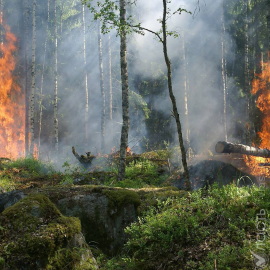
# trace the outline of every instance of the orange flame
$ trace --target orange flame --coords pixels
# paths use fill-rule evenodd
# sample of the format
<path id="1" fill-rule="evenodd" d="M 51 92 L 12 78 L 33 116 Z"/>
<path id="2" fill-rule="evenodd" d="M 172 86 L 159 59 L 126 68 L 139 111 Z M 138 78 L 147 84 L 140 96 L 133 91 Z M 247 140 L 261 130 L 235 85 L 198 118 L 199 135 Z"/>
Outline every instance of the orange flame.
<path id="1" fill-rule="evenodd" d="M 262 122 L 262 129 L 258 134 L 261 140 L 260 148 L 265 148 L 270 149 L 270 61 L 263 64 L 263 69 L 261 74 L 257 75 L 257 78 L 254 79 L 252 83 L 252 89 L 251 93 L 254 95 L 258 93 L 257 106 L 264 116 Z M 250 171 L 253 175 L 270 177 L 269 169 L 259 165 L 266 163 L 270 163 L 270 159 L 260 157 L 244 156 L 246 164 L 250 169 Z"/>
<path id="2" fill-rule="evenodd" d="M 16 158 L 20 156 L 24 155 L 25 141 L 25 135 L 24 96 L 20 88 L 15 81 L 16 78 L 13 75 L 16 63 L 14 55 L 17 49 L 16 46 L 16 38 L 13 33 L 10 32 L 10 27 L 6 25 L 0 16 L 1 26 L 3 30 L 0 33 L 0 157 Z"/>

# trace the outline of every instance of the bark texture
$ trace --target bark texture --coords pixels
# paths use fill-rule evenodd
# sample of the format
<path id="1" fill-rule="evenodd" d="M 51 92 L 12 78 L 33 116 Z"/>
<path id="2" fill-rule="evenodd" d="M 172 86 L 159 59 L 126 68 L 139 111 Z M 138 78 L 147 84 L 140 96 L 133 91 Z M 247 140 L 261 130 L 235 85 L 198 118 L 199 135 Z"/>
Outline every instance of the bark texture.
<path id="1" fill-rule="evenodd" d="M 25 86 L 24 84 L 25 92 L 25 155 L 27 156 L 29 152 L 29 94 L 28 87 L 29 83 L 28 68 L 28 46 L 29 34 L 28 30 L 29 18 L 29 0 L 24 0 L 24 10 L 25 8 L 24 17 L 24 69 L 25 75 L 24 73 L 25 79 Z"/>
<path id="2" fill-rule="evenodd" d="M 187 152 L 187 158 L 189 158 L 191 157 L 190 138 L 190 134 L 189 119 L 188 100 L 188 92 L 187 85 L 188 87 L 187 69 L 186 53 L 185 44 L 185 36 L 183 32 L 182 50 L 183 48 L 183 65 L 184 83 L 184 94 L 185 108 L 186 132 L 186 136 Z"/>
<path id="3" fill-rule="evenodd" d="M 85 90 L 85 152 L 88 148 L 88 120 L 89 106 L 88 99 L 89 101 L 88 84 L 87 68 L 86 51 L 86 31 L 85 12 L 85 5 L 82 5 L 83 26 L 83 45 L 84 63 L 84 72 Z"/>
<path id="4" fill-rule="evenodd" d="M 54 98 L 54 143 L 56 155 L 58 154 L 59 146 L 58 137 L 58 45 L 57 26 L 57 9 L 56 0 L 54 0 L 54 30 L 55 46 L 55 50 L 54 54 L 55 59 L 54 76 L 55 85 Z"/>
<path id="5" fill-rule="evenodd" d="M 243 154 L 268 158 L 270 157 L 270 150 L 266 149 L 262 149 L 245 145 L 241 144 L 237 144 L 221 141 L 220 141 L 216 144 L 215 149 L 217 153 L 236 153 Z"/>
<path id="6" fill-rule="evenodd" d="M 225 37 L 224 39 L 225 34 L 225 30 L 224 13 L 224 1 L 222 1 L 221 6 L 222 6 L 221 15 L 221 21 L 222 25 L 221 34 L 221 52 L 222 56 L 221 63 L 222 79 L 223 95 L 223 121 L 224 133 L 225 141 L 227 141 L 227 98 L 226 79 L 226 72 L 225 48 Z"/>
<path id="7" fill-rule="evenodd" d="M 125 175 L 125 168 L 126 154 L 128 143 L 129 121 L 129 90 L 128 83 L 127 60 L 127 49 L 126 30 L 124 26 L 121 30 L 120 41 L 120 58 L 121 70 L 122 92 L 122 111 L 123 123 L 121 132 L 120 151 L 120 155 L 118 171 L 118 180 L 120 181 L 124 179 Z M 126 0 L 120 0 L 120 19 L 122 24 L 125 24 L 126 20 Z"/>
<path id="8" fill-rule="evenodd" d="M 34 117 L 35 97 L 35 75 L 36 47 L 36 0 L 33 0 L 33 7 L 32 20 L 33 18 L 32 25 L 33 30 L 32 47 L 32 55 L 31 74 L 31 88 L 30 107 L 30 134 L 31 138 L 30 149 L 30 154 L 33 155 L 34 149 L 34 138 L 35 140 L 34 133 Z"/>
<path id="9" fill-rule="evenodd" d="M 112 122 L 113 116 L 113 100 L 112 83 L 112 67 L 111 50 L 111 38 L 109 34 L 108 41 L 108 49 L 109 65 L 109 118 Z"/>
<path id="10" fill-rule="evenodd" d="M 100 21 L 98 21 L 98 37 L 99 55 L 99 62 L 100 80 L 100 88 L 102 101 L 101 116 L 101 152 L 104 153 L 105 149 L 105 124 L 106 106 L 105 96 L 104 83 L 104 77 L 103 64 L 102 45 L 101 32 Z"/>
<path id="11" fill-rule="evenodd" d="M 182 156 L 182 163 L 183 165 L 186 182 L 186 188 L 187 190 L 191 190 L 191 185 L 189 179 L 189 173 L 187 163 L 186 153 L 183 139 L 182 130 L 180 119 L 178 111 L 175 97 L 173 92 L 172 83 L 172 76 L 171 63 L 168 55 L 167 48 L 167 34 L 166 30 L 167 12 L 167 0 L 163 0 L 163 17 L 162 22 L 163 44 L 163 48 L 164 56 L 167 68 L 168 82 L 169 95 L 172 103 L 173 110 L 173 114 L 176 122 L 179 142 Z"/>
<path id="12" fill-rule="evenodd" d="M 38 155 L 40 154 L 41 138 L 42 126 L 43 108 L 42 101 L 43 103 L 43 92 L 44 80 L 44 76 L 46 60 L 47 46 L 49 29 L 50 11 L 50 0 L 48 0 L 47 5 L 47 22 L 46 33 L 46 37 L 44 47 L 44 54 L 42 68 L 41 82 L 40 89 L 40 93 L 39 112 L 39 121 L 38 140 Z"/>

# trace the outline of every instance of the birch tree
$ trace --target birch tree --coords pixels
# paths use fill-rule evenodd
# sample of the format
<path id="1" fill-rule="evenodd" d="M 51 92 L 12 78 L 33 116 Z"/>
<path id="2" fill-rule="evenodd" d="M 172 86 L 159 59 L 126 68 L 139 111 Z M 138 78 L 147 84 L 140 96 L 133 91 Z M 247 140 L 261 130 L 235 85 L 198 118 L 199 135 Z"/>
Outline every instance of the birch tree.
<path id="1" fill-rule="evenodd" d="M 105 148 L 105 124 L 106 106 L 105 96 L 104 83 L 104 79 L 103 62 L 102 45 L 101 30 L 100 21 L 98 21 L 98 39 L 99 57 L 99 63 L 100 81 L 100 88 L 102 101 L 101 112 L 101 152 L 104 152 Z"/>
<path id="2" fill-rule="evenodd" d="M 34 135 L 35 137 L 34 130 L 34 119 L 35 99 L 35 75 L 36 47 L 36 0 L 33 0 L 32 27 L 33 32 L 32 35 L 32 55 L 31 74 L 31 88 L 30 107 L 30 134 L 31 138 L 30 149 L 30 154 L 33 155 L 34 149 Z"/>
<path id="3" fill-rule="evenodd" d="M 40 88 L 40 92 L 39 111 L 39 120 L 38 139 L 38 155 L 40 154 L 41 138 L 42 125 L 43 107 L 43 103 L 42 105 L 43 99 L 43 92 L 44 80 L 44 76 L 46 60 L 47 46 L 49 29 L 50 11 L 50 0 L 48 0 L 47 5 L 47 18 L 46 35 L 44 47 L 44 53 L 42 67 L 41 81 Z"/>
<path id="4" fill-rule="evenodd" d="M 58 53 L 57 55 L 58 49 L 58 45 L 57 26 L 57 9 L 56 0 L 54 0 L 54 38 L 55 42 L 54 55 L 55 60 L 54 67 L 54 84 L 55 88 L 54 95 L 54 144 L 56 155 L 58 154 L 58 146 L 59 148 L 58 141 Z"/>
<path id="5" fill-rule="evenodd" d="M 91 0 L 82 0 L 82 3 L 87 5 L 94 14 L 94 18 L 97 20 L 101 20 L 102 24 L 101 28 L 103 34 L 108 33 L 112 28 L 116 28 L 117 32 L 120 36 L 120 59 L 121 73 L 122 95 L 122 115 L 123 121 L 121 133 L 120 146 L 120 155 L 118 169 L 118 179 L 119 181 L 123 180 L 125 176 L 126 158 L 126 154 L 128 143 L 129 121 L 129 91 L 128 82 L 127 59 L 127 30 L 131 28 L 126 24 L 126 0 L 120 0 L 119 5 L 112 1 L 107 1 L 103 4 L 98 1 L 98 8 L 93 4 Z M 120 11 L 120 15 L 116 14 L 118 9 Z"/>
<path id="6" fill-rule="evenodd" d="M 108 61 L 109 79 L 109 118 L 112 124 L 113 114 L 113 100 L 112 83 L 112 66 L 111 49 L 111 38 L 109 34 L 108 39 Z"/>
<path id="7" fill-rule="evenodd" d="M 86 31 L 85 12 L 85 7 L 86 6 L 82 5 L 83 27 L 83 46 L 84 64 L 84 74 L 85 92 L 85 151 L 88 151 L 88 125 L 89 107 L 89 100 L 88 83 L 88 78 L 87 71 L 86 66 L 87 68 L 86 51 Z"/>
<path id="8" fill-rule="evenodd" d="M 250 87 L 249 74 L 249 31 L 248 14 L 249 4 L 249 0 L 245 0 L 244 4 L 245 14 L 245 20 L 244 31 L 245 41 L 244 60 L 245 58 L 244 65 L 244 87 L 246 95 L 246 104 L 247 102 L 246 109 L 246 125 L 247 123 L 246 130 L 246 143 L 248 143 L 249 139 L 249 129 L 248 122 L 249 124 L 250 104 L 250 96 L 249 91 L 250 93 L 249 85 Z"/>
<path id="9" fill-rule="evenodd" d="M 29 34 L 28 30 L 29 24 L 29 0 L 24 0 L 24 49 L 24 67 L 25 75 L 24 73 L 25 78 L 25 82 L 24 86 L 25 90 L 24 89 L 25 95 L 25 155 L 27 156 L 29 152 L 29 97 L 28 86 L 29 82 L 28 69 L 28 46 Z"/>

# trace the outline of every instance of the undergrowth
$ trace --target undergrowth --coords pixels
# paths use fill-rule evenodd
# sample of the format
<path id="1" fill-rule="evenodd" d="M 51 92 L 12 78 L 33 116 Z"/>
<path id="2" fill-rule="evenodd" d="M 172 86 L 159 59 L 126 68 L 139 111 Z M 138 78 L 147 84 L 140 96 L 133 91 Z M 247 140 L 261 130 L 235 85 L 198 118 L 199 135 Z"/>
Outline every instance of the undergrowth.
<path id="1" fill-rule="evenodd" d="M 97 257 L 102 269 L 107 270 L 113 269 L 118 270 L 126 269 L 143 270 L 162 269 L 166 270 L 183 269 L 190 269 L 213 270 L 216 262 L 218 269 L 224 270 L 229 269 L 242 270 L 255 269 L 251 251 L 257 254 L 263 253 L 255 244 L 259 233 L 263 233 L 265 240 L 260 243 L 265 257 L 270 257 L 269 227 L 270 199 L 270 190 L 254 186 L 239 188 L 233 184 L 219 188 L 215 185 L 208 190 L 202 189 L 191 193 L 189 197 L 185 198 L 169 199 L 164 202 L 160 202 L 157 208 L 152 207 L 135 223 L 131 224 L 126 230 L 130 237 L 121 256 L 108 259 L 102 255 Z M 259 215 L 263 208 L 266 213 L 264 217 Z M 259 231 L 258 223 L 263 230 Z"/>

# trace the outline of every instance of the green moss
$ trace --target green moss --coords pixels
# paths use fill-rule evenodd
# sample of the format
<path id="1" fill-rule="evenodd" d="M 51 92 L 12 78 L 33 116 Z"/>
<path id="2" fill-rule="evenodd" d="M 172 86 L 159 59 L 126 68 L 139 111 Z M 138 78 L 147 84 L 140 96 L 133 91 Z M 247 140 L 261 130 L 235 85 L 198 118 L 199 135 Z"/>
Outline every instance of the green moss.
<path id="1" fill-rule="evenodd" d="M 122 189 L 118 188 L 120 189 L 106 189 L 102 190 L 102 193 L 108 198 L 109 202 L 108 204 L 109 208 L 110 214 L 116 210 L 126 205 L 130 204 L 134 204 L 135 208 L 137 208 L 141 203 L 140 196 L 135 192 L 131 190 Z"/>
<path id="2" fill-rule="evenodd" d="M 50 259 L 50 262 L 46 269 L 49 270 L 60 270 L 67 269 L 86 270 L 95 270 L 96 268 L 95 266 L 96 264 L 94 260 L 90 250 L 85 248 L 80 248 L 66 249 L 67 248 L 57 251 L 54 257 Z M 86 260 L 82 260 L 84 256 L 88 258 Z"/>
<path id="3" fill-rule="evenodd" d="M 138 209 L 138 214 L 140 215 L 152 207 L 157 207 L 159 202 L 163 202 L 169 199 L 173 199 L 185 197 L 188 195 L 186 191 L 180 190 L 175 187 L 165 187 L 163 188 L 150 188 L 142 189 L 138 190 L 138 193 L 141 199 L 141 204 Z"/>
<path id="4" fill-rule="evenodd" d="M 28 196 L 14 205 L 6 209 L 0 216 L 0 227 L 3 227 L 0 231 L 0 253 L 1 253 L 6 265 L 11 269 L 18 269 L 17 267 L 23 268 L 27 266 L 29 270 L 37 267 L 37 263 L 44 268 L 48 262 L 48 258 L 53 257 L 56 251 L 63 246 L 77 233 L 81 232 L 81 225 L 79 219 L 71 217 L 64 217 L 54 205 L 46 196 L 39 194 L 34 194 Z"/>

